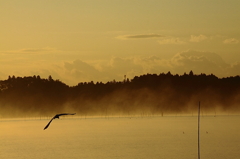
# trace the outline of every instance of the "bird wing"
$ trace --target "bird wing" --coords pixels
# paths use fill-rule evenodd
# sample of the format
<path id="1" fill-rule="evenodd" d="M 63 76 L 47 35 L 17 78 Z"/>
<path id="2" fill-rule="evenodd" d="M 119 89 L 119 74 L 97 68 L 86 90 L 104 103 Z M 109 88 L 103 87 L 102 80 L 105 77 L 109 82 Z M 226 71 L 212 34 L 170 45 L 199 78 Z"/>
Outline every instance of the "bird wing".
<path id="1" fill-rule="evenodd" d="M 77 113 L 64 113 L 60 114 L 55 115 L 57 116 L 68 115 L 75 115 Z"/>
<path id="2" fill-rule="evenodd" d="M 47 129 L 54 118 L 56 116 L 54 116 L 44 128 L 44 130 Z"/>

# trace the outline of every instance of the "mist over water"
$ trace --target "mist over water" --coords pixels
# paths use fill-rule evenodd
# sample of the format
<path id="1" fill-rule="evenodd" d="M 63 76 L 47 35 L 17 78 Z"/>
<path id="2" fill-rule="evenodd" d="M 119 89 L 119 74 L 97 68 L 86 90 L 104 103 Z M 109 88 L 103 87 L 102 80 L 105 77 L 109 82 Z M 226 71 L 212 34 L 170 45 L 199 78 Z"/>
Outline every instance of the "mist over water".
<path id="1" fill-rule="evenodd" d="M 15 158 L 24 159 L 63 159 L 67 158 L 102 159 L 145 159 L 149 158 L 154 159 L 197 159 L 197 116 L 151 116 L 147 117 L 135 116 L 131 117 L 99 117 L 75 118 L 71 117 L 67 118 L 55 119 L 47 130 L 43 130 L 44 126 L 48 123 L 49 119 L 13 119 L 9 120 L 3 119 L 0 120 L 0 152 L 0 158 L 6 158 L 11 159 Z M 240 145 L 240 129 L 239 124 L 240 120 L 240 116 L 219 116 L 215 117 L 211 116 L 201 116 L 201 132 L 200 136 L 201 152 L 201 158 L 238 159 L 240 155 L 239 149 Z"/>
<path id="2" fill-rule="evenodd" d="M 68 112 L 74 112 L 78 114 L 86 116 L 91 115 L 124 115 L 149 114 L 154 115 L 183 113 L 190 114 L 197 111 L 198 102 L 201 101 L 201 109 L 209 113 L 217 113 L 221 112 L 226 113 L 240 112 L 240 76 L 219 78 L 212 74 L 211 75 L 201 74 L 195 76 L 191 70 L 189 74 L 177 75 L 173 75 L 169 72 L 166 74 L 162 73 L 158 75 L 156 74 L 149 74 L 137 76 L 130 80 L 125 78 L 123 81 L 110 81 L 106 83 L 99 82 L 95 83 L 93 81 L 81 83 L 71 87 L 58 80 L 54 80 L 50 75 L 48 79 L 43 79 L 39 76 L 27 77 L 10 77 L 6 80 L 0 82 L 0 117 L 4 118 L 8 117 L 45 116 L 51 116 L 57 113 Z"/>

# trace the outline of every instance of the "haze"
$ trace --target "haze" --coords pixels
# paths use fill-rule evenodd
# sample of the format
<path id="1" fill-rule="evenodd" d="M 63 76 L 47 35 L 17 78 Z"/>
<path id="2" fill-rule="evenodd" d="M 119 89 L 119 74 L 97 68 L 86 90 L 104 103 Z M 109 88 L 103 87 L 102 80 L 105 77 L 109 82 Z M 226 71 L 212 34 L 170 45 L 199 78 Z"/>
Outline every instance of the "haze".
<path id="1" fill-rule="evenodd" d="M 197 112 L 199 101 L 202 103 L 201 108 L 202 113 L 207 114 L 211 114 L 215 116 L 221 114 L 239 114 L 240 106 L 240 76 L 224 78 L 220 79 L 213 75 L 205 75 L 207 74 L 195 75 L 191 72 L 182 76 L 176 75 L 172 75 L 170 72 L 166 74 L 149 74 L 135 77 L 131 80 L 127 79 L 121 82 L 111 81 L 106 83 L 98 82 L 88 82 L 80 83 L 76 86 L 70 87 L 61 81 L 52 79 L 51 76 L 47 79 L 43 79 L 39 76 L 27 77 L 10 77 L 6 80 L 0 82 L 0 117 L 48 116 L 52 116 L 57 113 L 66 112 L 73 112 L 83 116 L 95 115 L 99 116 L 125 115 L 129 116 L 134 115 L 159 115 L 163 116 L 171 114 L 185 114 L 192 115 Z"/>
<path id="2" fill-rule="evenodd" d="M 170 71 L 175 74 L 182 74 L 191 70 L 195 73 L 212 73 L 220 77 L 240 75 L 240 42 L 239 44 L 240 37 L 240 5 L 239 0 L 223 0 L 219 1 L 213 0 L 194 1 L 188 0 L 173 0 L 169 1 L 161 0 L 90 0 L 73 0 L 49 1 L 43 0 L 39 1 L 23 0 L 1 0 L 0 3 L 0 80 L 6 79 L 9 75 L 22 76 L 28 76 L 39 75 L 46 78 L 50 75 L 70 85 L 75 85 L 80 82 L 91 81 L 99 81 L 122 80 L 125 76 L 132 78 L 137 75 L 149 73 L 158 73 Z"/>

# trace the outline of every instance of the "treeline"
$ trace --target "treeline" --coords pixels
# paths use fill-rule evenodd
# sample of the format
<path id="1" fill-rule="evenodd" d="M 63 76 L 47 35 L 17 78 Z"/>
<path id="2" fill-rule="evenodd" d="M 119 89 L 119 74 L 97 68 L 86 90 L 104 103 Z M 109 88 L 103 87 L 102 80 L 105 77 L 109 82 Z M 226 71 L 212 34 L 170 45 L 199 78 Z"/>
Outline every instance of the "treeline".
<path id="1" fill-rule="evenodd" d="M 76 112 L 80 115 L 104 115 L 127 114 L 156 114 L 179 113 L 191 113 L 197 111 L 198 102 L 201 101 L 202 110 L 209 112 L 215 112 L 219 111 L 234 112 L 240 110 L 240 76 L 219 78 L 212 74 L 211 75 L 201 74 L 196 76 L 191 70 L 188 74 L 178 75 L 172 75 L 171 72 L 158 74 L 149 74 L 137 76 L 130 80 L 125 78 L 123 81 L 110 81 L 106 83 L 98 82 L 94 83 L 93 81 L 81 83 L 75 86 L 69 86 L 59 80 L 54 80 L 50 75 L 48 79 L 44 79 L 39 76 L 21 77 L 10 76 L 7 80 L 0 81 L 0 117 L 17 116 L 33 116 L 38 115 L 45 116 L 63 112 Z"/>

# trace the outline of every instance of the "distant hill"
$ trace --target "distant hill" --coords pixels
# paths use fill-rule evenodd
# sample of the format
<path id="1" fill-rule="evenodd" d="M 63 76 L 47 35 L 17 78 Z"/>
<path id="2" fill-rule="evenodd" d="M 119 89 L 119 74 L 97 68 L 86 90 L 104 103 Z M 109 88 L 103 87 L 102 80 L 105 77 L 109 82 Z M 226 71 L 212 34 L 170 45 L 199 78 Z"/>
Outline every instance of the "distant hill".
<path id="1" fill-rule="evenodd" d="M 240 110 L 240 76 L 219 78 L 212 74 L 211 75 L 201 74 L 195 76 L 191 70 L 189 74 L 177 75 L 173 75 L 169 72 L 165 74 L 148 74 L 137 76 L 130 80 L 126 79 L 122 81 L 110 81 L 106 83 L 98 82 L 85 82 L 71 87 L 58 80 L 54 80 L 50 75 L 48 79 L 43 79 L 39 76 L 21 77 L 9 76 L 8 79 L 0 81 L 0 117 L 33 116 L 39 115 L 45 116 L 61 112 L 76 112 L 80 115 L 105 115 L 128 114 L 160 114 L 162 115 L 170 113 L 191 113 L 197 111 L 198 102 L 201 101 L 202 110 L 207 113 L 209 112 L 214 113 L 221 111 L 228 113 L 236 112 Z"/>

